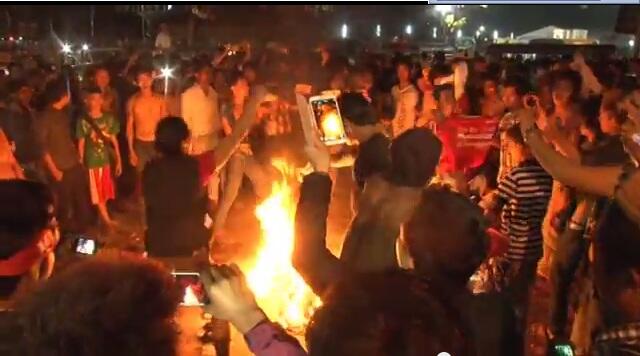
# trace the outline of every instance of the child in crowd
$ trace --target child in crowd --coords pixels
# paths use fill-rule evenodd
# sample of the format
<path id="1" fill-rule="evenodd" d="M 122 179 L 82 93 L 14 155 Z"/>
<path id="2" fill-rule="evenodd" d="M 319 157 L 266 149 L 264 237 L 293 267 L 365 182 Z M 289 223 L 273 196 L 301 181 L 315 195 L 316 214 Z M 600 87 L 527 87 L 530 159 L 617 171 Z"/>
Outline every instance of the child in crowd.
<path id="1" fill-rule="evenodd" d="M 111 218 L 106 205 L 108 201 L 115 198 L 115 188 L 112 173 L 118 176 L 122 173 L 121 158 L 117 138 L 120 127 L 118 122 L 113 115 L 102 111 L 103 98 L 99 88 L 91 88 L 87 90 L 85 99 L 86 113 L 78 120 L 76 128 L 76 136 L 78 140 L 78 146 L 80 157 L 89 172 L 89 184 L 92 203 L 97 206 L 101 220 L 108 227 L 113 227 L 115 223 Z M 113 159 L 115 172 L 110 171 Z"/>

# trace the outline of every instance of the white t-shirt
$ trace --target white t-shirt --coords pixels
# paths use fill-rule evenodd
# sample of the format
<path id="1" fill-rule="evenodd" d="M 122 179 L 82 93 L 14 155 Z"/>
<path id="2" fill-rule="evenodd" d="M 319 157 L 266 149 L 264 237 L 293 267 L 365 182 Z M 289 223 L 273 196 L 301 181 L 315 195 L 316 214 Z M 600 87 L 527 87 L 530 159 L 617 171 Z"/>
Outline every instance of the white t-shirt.
<path id="1" fill-rule="evenodd" d="M 171 36 L 167 33 L 163 32 L 159 32 L 157 36 L 155 42 L 155 47 L 162 50 L 166 50 L 171 48 Z"/>
<path id="2" fill-rule="evenodd" d="M 192 144 L 198 146 L 203 146 L 200 148 L 195 148 L 196 153 L 212 149 L 216 142 L 217 134 L 222 128 L 218 106 L 218 96 L 215 90 L 211 87 L 208 88 L 208 94 L 206 94 L 198 84 L 196 84 L 188 89 L 182 94 L 181 101 L 181 106 L 182 116 L 187 124 L 192 136 Z M 200 138 L 205 139 L 207 143 L 199 144 Z"/>
<path id="3" fill-rule="evenodd" d="M 392 129 L 392 135 L 394 138 L 408 130 L 415 127 L 417 114 L 415 109 L 419 99 L 419 94 L 416 88 L 411 84 L 401 89 L 398 84 L 392 88 L 392 93 L 396 106 L 396 111 L 393 119 L 391 123 Z"/>

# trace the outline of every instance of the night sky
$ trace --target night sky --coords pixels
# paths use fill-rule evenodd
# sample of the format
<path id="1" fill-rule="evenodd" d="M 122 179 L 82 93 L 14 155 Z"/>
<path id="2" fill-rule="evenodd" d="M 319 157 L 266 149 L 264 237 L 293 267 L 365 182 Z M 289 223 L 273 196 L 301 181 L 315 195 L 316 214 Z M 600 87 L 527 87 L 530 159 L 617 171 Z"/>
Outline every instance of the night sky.
<path id="1" fill-rule="evenodd" d="M 519 34 L 531 31 L 549 25 L 554 25 L 563 28 L 581 28 L 589 30 L 596 30 L 613 31 L 619 6 L 615 5 L 591 5 L 584 8 L 578 5 L 495 5 L 490 5 L 489 11 L 485 11 L 486 26 L 498 28 L 508 32 Z M 471 19 L 472 24 L 476 22 Z"/>

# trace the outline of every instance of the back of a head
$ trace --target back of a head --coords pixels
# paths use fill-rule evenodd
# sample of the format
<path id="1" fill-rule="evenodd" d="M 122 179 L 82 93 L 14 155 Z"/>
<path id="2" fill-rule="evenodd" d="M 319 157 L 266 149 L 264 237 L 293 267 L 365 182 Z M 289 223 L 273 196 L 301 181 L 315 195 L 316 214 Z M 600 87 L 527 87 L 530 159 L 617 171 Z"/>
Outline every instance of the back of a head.
<path id="1" fill-rule="evenodd" d="M 48 84 L 45 89 L 44 96 L 46 104 L 49 105 L 53 104 L 59 101 L 63 97 L 68 94 L 68 90 L 65 83 L 61 80 L 58 79 Z"/>
<path id="2" fill-rule="evenodd" d="M 155 145 L 157 151 L 166 156 L 172 156 L 179 155 L 183 152 L 182 148 L 184 141 L 189 138 L 189 130 L 183 118 L 170 116 L 163 119 L 158 123 L 155 134 L 156 138 Z"/>
<path id="3" fill-rule="evenodd" d="M 488 241 L 486 234 L 486 222 L 481 210 L 468 199 L 462 195 L 440 186 L 432 186 L 424 191 L 421 202 L 416 208 L 412 217 L 404 226 L 404 235 L 417 270 L 422 273 L 437 273 L 455 283 L 465 283 L 485 258 L 487 253 Z"/>
<path id="4" fill-rule="evenodd" d="M 338 98 L 338 102 L 341 114 L 344 119 L 345 120 L 357 126 L 374 125 L 379 121 L 374 108 L 372 106 L 360 93 L 344 93 Z"/>
<path id="5" fill-rule="evenodd" d="M 390 148 L 392 165 L 389 180 L 395 185 L 413 187 L 423 187 L 429 182 L 435 173 L 435 169 L 439 162 L 442 149 L 442 143 L 430 130 L 422 128 L 417 128 L 408 130 L 393 140 Z"/>
<path id="6" fill-rule="evenodd" d="M 455 355 L 464 354 L 462 343 L 456 328 L 440 304 L 431 297 L 424 282 L 408 271 L 396 270 L 349 276 L 338 282 L 326 294 L 323 299 L 323 306 L 316 311 L 307 330 L 306 336 L 310 356 L 347 356 L 356 355 L 401 356 L 435 355 L 445 349 Z"/>
<path id="7" fill-rule="evenodd" d="M 513 75 L 506 78 L 503 83 L 503 87 L 511 87 L 515 88 L 516 93 L 520 96 L 524 96 L 531 91 L 531 86 L 525 77 L 518 75 Z"/>
<path id="8" fill-rule="evenodd" d="M 100 256 L 80 262 L 57 274 L 46 284 L 19 303 L 15 308 L 16 316 L 23 336 L 18 346 L 23 355 L 34 355 L 45 354 L 54 356 L 73 355 L 91 355 L 95 356 L 128 355 L 136 356 L 151 355 L 172 356 L 176 354 L 177 331 L 174 326 L 173 320 L 181 295 L 171 275 L 156 262 L 122 254 Z"/>

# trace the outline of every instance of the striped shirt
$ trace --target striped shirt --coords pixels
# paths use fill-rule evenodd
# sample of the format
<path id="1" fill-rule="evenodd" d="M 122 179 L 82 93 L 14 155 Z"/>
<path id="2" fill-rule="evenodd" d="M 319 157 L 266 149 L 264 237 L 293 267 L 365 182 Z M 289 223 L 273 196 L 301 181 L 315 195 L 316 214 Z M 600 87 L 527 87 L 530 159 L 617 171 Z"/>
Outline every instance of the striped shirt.
<path id="1" fill-rule="evenodd" d="M 541 232 L 542 222 L 545 215 L 552 191 L 552 178 L 536 161 L 527 160 L 513 169 L 499 182 L 498 195 L 503 206 L 501 216 L 501 231 L 509 237 L 509 245 L 506 257 L 512 260 L 536 260 L 540 258 L 542 253 L 542 236 Z"/>

